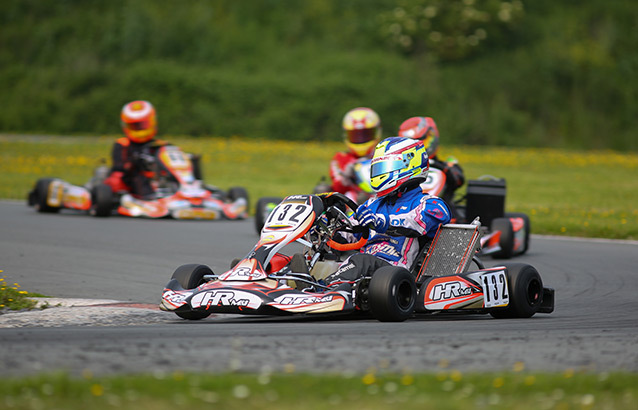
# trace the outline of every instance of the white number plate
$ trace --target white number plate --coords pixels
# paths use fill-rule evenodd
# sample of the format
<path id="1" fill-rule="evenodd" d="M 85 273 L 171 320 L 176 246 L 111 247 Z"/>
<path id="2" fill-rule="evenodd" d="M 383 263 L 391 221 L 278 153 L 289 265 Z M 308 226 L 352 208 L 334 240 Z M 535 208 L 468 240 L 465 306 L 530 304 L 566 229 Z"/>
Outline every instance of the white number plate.
<path id="1" fill-rule="evenodd" d="M 509 293 L 507 277 L 505 271 L 497 271 L 495 272 L 489 272 L 481 275 L 481 284 L 483 289 L 484 299 L 484 307 L 486 308 L 507 306 L 509 303 Z"/>
<path id="2" fill-rule="evenodd" d="M 274 209 L 267 221 L 265 227 L 269 228 L 290 227 L 295 228 L 308 217 L 312 211 L 312 206 L 300 203 L 282 203 Z"/>

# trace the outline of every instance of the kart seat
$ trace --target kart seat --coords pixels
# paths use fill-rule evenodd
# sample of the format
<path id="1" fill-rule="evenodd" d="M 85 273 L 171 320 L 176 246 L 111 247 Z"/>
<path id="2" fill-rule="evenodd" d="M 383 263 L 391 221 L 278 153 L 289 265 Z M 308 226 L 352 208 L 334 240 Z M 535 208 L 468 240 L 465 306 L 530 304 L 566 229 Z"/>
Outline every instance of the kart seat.
<path id="1" fill-rule="evenodd" d="M 480 224 L 477 220 L 474 224 L 448 224 L 440 226 L 435 236 L 428 245 L 422 247 L 415 263 L 411 270 L 417 277 L 417 282 L 421 283 L 429 277 L 463 273 L 467 272 L 473 258 L 480 246 Z"/>

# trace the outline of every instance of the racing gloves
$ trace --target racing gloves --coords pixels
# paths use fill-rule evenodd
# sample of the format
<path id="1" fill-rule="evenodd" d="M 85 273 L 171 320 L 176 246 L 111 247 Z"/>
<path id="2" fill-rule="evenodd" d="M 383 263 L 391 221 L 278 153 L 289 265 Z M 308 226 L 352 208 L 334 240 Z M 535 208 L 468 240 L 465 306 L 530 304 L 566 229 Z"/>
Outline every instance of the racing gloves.
<path id="1" fill-rule="evenodd" d="M 356 212 L 356 218 L 360 225 L 367 226 L 375 231 L 379 233 L 385 233 L 389 226 L 387 219 L 382 215 L 378 215 L 369 210 L 367 207 L 359 206 Z"/>

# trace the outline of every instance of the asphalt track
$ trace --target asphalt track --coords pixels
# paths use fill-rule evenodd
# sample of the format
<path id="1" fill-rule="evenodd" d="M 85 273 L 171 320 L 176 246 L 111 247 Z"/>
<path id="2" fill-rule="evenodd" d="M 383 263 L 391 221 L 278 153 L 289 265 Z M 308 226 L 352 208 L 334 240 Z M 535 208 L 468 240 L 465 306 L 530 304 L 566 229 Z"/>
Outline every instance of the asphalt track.
<path id="1" fill-rule="evenodd" d="M 380 323 L 374 320 L 214 317 L 198 322 L 186 322 L 167 312 L 158 322 L 133 325 L 0 328 L 0 363 L 4 363 L 2 374 L 11 376 L 63 370 L 76 375 L 88 370 L 94 374 L 188 371 L 278 371 L 359 373 L 373 369 L 392 372 L 453 370 L 472 371 L 524 370 L 529 371 L 638 371 L 638 242 L 580 240 L 533 236 L 530 252 L 515 261 L 533 264 L 540 272 L 545 285 L 556 289 L 556 311 L 550 315 L 537 315 L 529 319 L 496 320 L 487 315 L 419 317 L 403 323 Z M 175 268 L 184 263 L 204 263 L 222 272 L 233 258 L 245 255 L 257 240 L 252 220 L 204 222 L 118 218 L 99 219 L 70 212 L 39 214 L 21 202 L 0 201 L 0 269 L 8 282 L 18 282 L 24 289 L 57 297 L 113 299 L 141 303 L 158 303 L 161 291 Z M 497 262 L 486 259 L 488 266 Z"/>

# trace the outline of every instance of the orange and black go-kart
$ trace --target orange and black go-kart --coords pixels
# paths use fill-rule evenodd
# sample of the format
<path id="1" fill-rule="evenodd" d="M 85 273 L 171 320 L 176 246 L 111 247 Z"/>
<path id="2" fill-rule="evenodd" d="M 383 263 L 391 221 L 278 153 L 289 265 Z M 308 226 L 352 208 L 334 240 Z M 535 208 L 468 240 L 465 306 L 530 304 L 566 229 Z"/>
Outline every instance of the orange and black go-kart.
<path id="1" fill-rule="evenodd" d="M 214 220 L 215 219 L 243 219 L 247 217 L 249 202 L 247 191 L 242 187 L 232 187 L 226 192 L 216 187 L 204 184 L 201 178 L 201 170 L 199 166 L 199 157 L 183 152 L 179 147 L 171 145 L 163 145 L 138 158 L 149 176 L 153 192 L 152 198 L 142 199 L 135 197 L 129 193 L 124 185 L 116 179 L 108 178 L 109 170 L 105 165 L 95 169 L 93 178 L 83 186 L 77 186 L 57 178 L 43 178 L 38 180 L 28 196 L 28 205 L 32 206 L 39 212 L 57 212 L 61 209 L 70 209 L 87 212 L 92 215 L 104 217 L 116 214 L 134 217 Z"/>
<path id="2" fill-rule="evenodd" d="M 350 290 L 328 288 L 323 280 L 335 271 L 348 255 L 358 251 L 367 241 L 369 230 L 354 223 L 351 214 L 358 205 L 342 193 L 327 193 L 315 195 L 295 195 L 286 197 L 269 215 L 256 245 L 244 258 L 233 260 L 230 270 L 216 275 L 209 266 L 201 264 L 187 264 L 177 268 L 162 293 L 160 308 L 187 320 L 199 320 L 215 314 L 272 315 L 305 315 L 310 316 L 347 314 L 371 316 L 381 321 L 403 321 L 415 315 L 437 313 L 488 313 L 497 318 L 526 318 L 538 313 L 551 313 L 554 308 L 554 290 L 544 287 L 540 274 L 532 265 L 511 262 L 487 269 L 476 255 L 481 235 L 480 223 L 443 225 L 433 239 L 419 238 L 422 244 L 418 258 L 410 269 L 392 266 L 381 267 L 370 276 L 359 279 Z M 340 232 L 349 232 L 356 242 L 344 244 L 334 236 Z M 291 247 L 293 252 L 283 252 L 284 247 Z M 476 265 L 477 270 L 469 271 L 470 265 Z"/>

